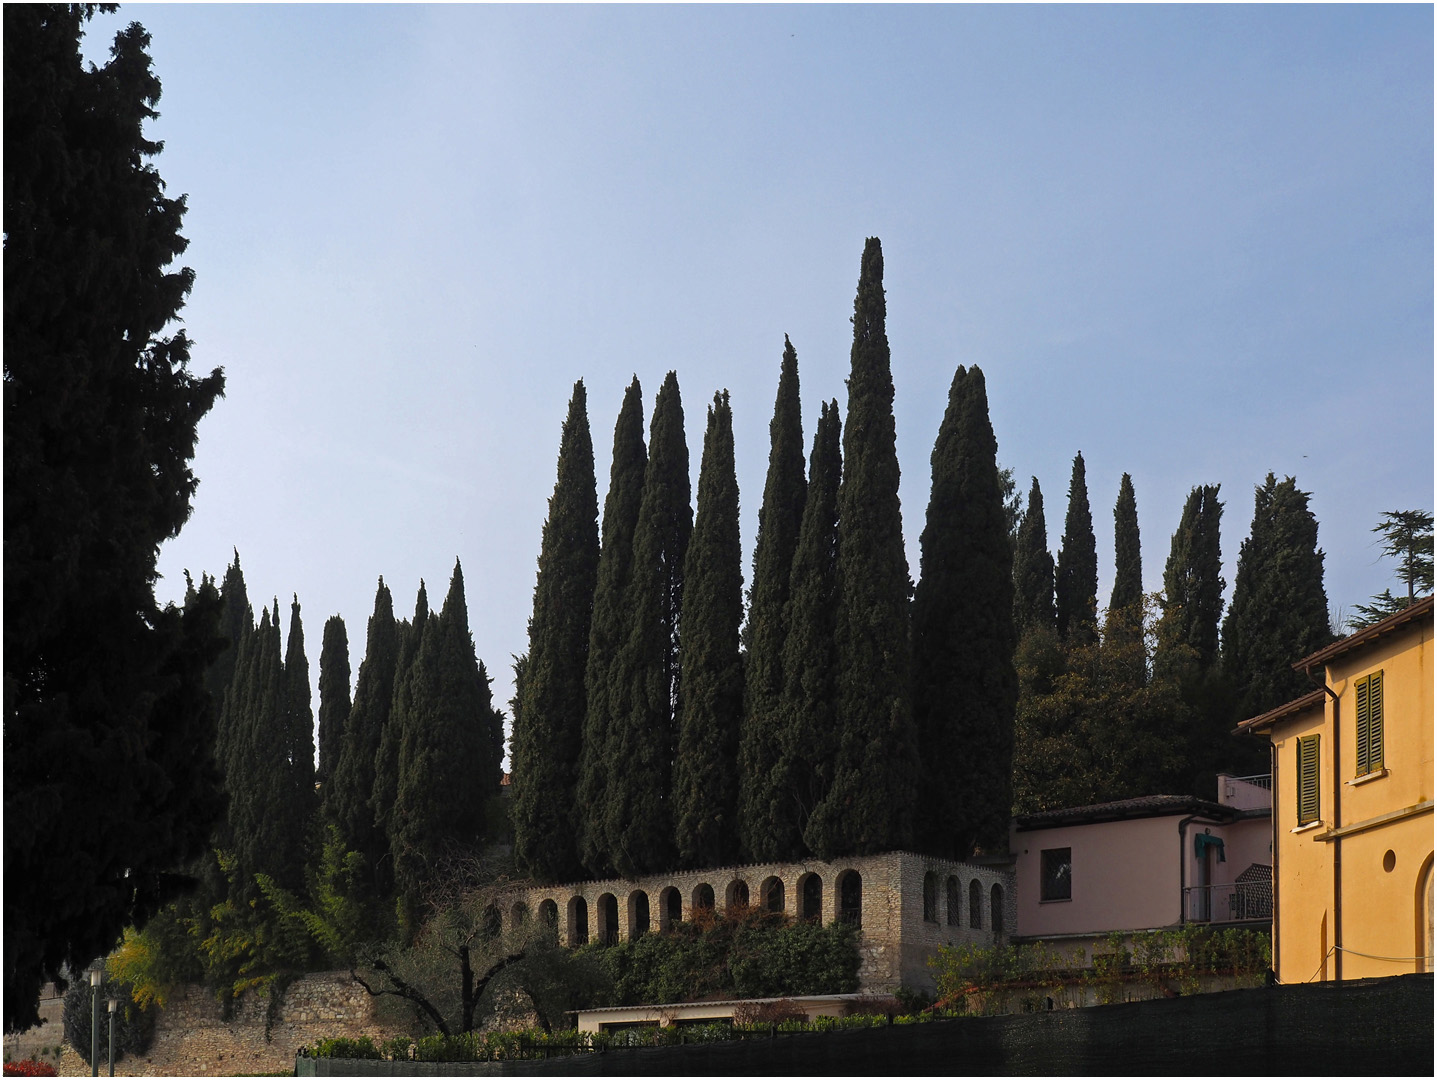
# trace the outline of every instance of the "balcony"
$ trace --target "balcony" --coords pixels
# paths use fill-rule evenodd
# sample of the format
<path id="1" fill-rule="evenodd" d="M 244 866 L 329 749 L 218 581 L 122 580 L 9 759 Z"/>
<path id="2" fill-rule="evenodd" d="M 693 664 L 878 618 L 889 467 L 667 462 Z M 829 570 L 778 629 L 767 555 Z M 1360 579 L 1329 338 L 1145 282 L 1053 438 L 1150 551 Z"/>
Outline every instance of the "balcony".
<path id="1" fill-rule="evenodd" d="M 1249 880 L 1217 885 L 1187 887 L 1183 889 L 1185 920 L 1190 923 L 1224 923 L 1270 921 L 1272 917 L 1272 892 L 1270 867 L 1253 866 L 1243 876 L 1251 875 Z M 1260 871 L 1266 871 L 1265 877 Z"/>
<path id="2" fill-rule="evenodd" d="M 1246 776 L 1232 776 L 1221 772 L 1217 778 L 1218 803 L 1240 810 L 1253 810 L 1270 809 L 1272 805 L 1271 778 L 1270 774 L 1261 774 Z"/>

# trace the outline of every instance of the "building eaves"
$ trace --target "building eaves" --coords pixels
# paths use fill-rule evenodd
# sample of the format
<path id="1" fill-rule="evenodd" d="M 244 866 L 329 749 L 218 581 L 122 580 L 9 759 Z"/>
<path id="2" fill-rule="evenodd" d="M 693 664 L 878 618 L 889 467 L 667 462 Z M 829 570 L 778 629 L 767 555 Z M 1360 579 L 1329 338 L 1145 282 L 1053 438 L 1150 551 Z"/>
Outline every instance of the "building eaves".
<path id="1" fill-rule="evenodd" d="M 1321 705 L 1326 692 L 1319 688 L 1299 698 L 1295 699 L 1255 717 L 1242 721 L 1232 733 L 1237 734 L 1257 733 L 1270 727 L 1279 722 L 1297 716 Z"/>
<path id="2" fill-rule="evenodd" d="M 1414 601 L 1411 605 L 1336 642 L 1292 664 L 1294 670 L 1307 671 L 1373 642 L 1411 623 L 1425 618 L 1430 621 L 1433 617 L 1434 596 L 1429 596 Z"/>
<path id="3" fill-rule="evenodd" d="M 1015 816 L 1014 821 L 1016 830 L 1021 831 L 1132 819 L 1172 816 L 1185 813 L 1195 813 L 1222 820 L 1235 820 L 1241 813 L 1231 807 L 1192 796 L 1170 795 L 1153 795 L 1105 803 Z"/>

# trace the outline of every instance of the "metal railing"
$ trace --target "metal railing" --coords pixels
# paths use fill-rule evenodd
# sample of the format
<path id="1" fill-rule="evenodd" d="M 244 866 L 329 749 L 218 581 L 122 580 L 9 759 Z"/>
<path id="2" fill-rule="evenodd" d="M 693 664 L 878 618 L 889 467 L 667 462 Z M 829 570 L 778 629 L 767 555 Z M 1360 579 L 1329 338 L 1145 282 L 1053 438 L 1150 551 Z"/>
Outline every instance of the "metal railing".
<path id="1" fill-rule="evenodd" d="M 1227 778 L 1231 782 L 1244 783 L 1261 788 L 1265 790 L 1271 790 L 1271 773 L 1266 773 L 1247 776 L 1232 776 Z"/>
<path id="2" fill-rule="evenodd" d="M 1200 923 L 1215 922 L 1219 923 L 1267 920 L 1272 919 L 1272 893 L 1270 880 L 1183 888 L 1186 921 Z"/>

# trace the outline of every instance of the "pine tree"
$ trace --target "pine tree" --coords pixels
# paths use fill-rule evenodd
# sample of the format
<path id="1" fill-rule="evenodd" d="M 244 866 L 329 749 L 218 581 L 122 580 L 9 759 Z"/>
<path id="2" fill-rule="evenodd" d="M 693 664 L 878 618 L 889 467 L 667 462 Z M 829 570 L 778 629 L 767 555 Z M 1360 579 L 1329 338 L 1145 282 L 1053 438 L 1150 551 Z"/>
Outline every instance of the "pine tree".
<path id="1" fill-rule="evenodd" d="M 486 802 L 499 794 L 503 725 L 492 705 L 489 680 L 474 651 L 464 595 L 462 570 L 457 560 L 442 613 L 425 621 L 418 654 L 408 676 L 414 703 L 406 723 L 406 737 L 400 751 L 399 784 L 394 807 L 392 837 L 396 885 L 410 911 L 418 911 L 422 883 L 444 860 L 473 852 L 484 839 Z"/>
<path id="2" fill-rule="evenodd" d="M 739 790 L 738 751 L 745 676 L 739 650 L 740 625 L 743 615 L 739 499 L 735 468 L 732 414 L 727 391 L 721 392 L 707 413 L 707 427 L 700 470 L 697 513 L 686 557 L 680 645 L 680 665 L 683 675 L 677 751 L 673 778 L 675 837 L 680 862 L 693 868 L 731 864 L 740 849 L 736 824 Z"/>
<path id="3" fill-rule="evenodd" d="M 789 628 L 782 655 L 784 678 L 777 760 L 767 787 L 768 799 L 758 807 L 774 846 L 768 857 L 775 860 L 796 860 L 808 851 L 817 852 L 826 844 L 821 821 L 810 839 L 808 831 L 813 814 L 831 788 L 837 764 L 838 739 L 836 731 L 838 567 L 838 502 L 842 471 L 840 418 L 837 401 L 822 404 L 810 460 L 808 489 L 791 576 L 787 622 Z"/>
<path id="4" fill-rule="evenodd" d="M 882 251 L 878 239 L 870 237 L 865 246 L 855 304 L 847 419 L 844 428 L 844 467 L 839 499 L 838 724 L 841 733 L 833 785 L 811 818 L 807 832 L 820 846 L 820 855 L 861 854 L 910 846 L 916 801 L 917 751 L 911 704 L 908 609 L 910 585 L 903 545 L 889 349 L 886 335 Z"/>
<path id="5" fill-rule="evenodd" d="M 674 823 L 671 791 L 680 681 L 678 639 L 684 588 L 684 567 L 692 526 L 688 453 L 684 436 L 682 407 L 676 374 L 670 371 L 657 397 L 650 431 L 649 457 L 634 540 L 633 575 L 627 598 L 629 633 L 610 671 L 609 690 L 611 725 L 607 742 L 608 785 L 604 823 L 612 866 L 626 876 L 664 869 L 673 858 Z"/>
<path id="6" fill-rule="evenodd" d="M 1097 556 L 1090 506 L 1086 484 L 1084 461 L 1080 452 L 1074 459 L 1062 547 L 1058 556 L 1055 584 L 1057 630 L 1060 638 L 1084 645 L 1096 639 Z"/>
<path id="7" fill-rule="evenodd" d="M 1146 663 L 1143 647 L 1143 597 L 1140 538 L 1134 489 L 1130 475 L 1124 472 L 1114 510 L 1115 542 L 1115 578 L 1105 623 L 1104 644 L 1125 650 L 1135 661 L 1132 675 L 1140 680 L 1144 678 Z"/>
<path id="8" fill-rule="evenodd" d="M 374 786 L 376 753 L 392 707 L 400 631 L 394 617 L 391 593 L 380 577 L 373 612 L 367 624 L 366 650 L 356 681 L 354 700 L 344 731 L 334 772 L 325 794 L 325 817 L 340 830 L 345 850 L 360 852 L 374 874 L 388 851 L 387 839 L 376 828 L 370 801 Z"/>
<path id="9" fill-rule="evenodd" d="M 586 707 L 584 680 L 599 556 L 596 483 L 584 384 L 577 381 L 562 431 L 556 483 L 543 531 L 522 692 L 514 711 L 511 794 L 515 860 L 521 870 L 544 882 L 571 881 L 581 874 L 575 823 L 579 809 L 575 801 L 581 743 Z"/>
<path id="10" fill-rule="evenodd" d="M 1011 547 L 983 373 L 958 367 L 953 380 L 947 409 L 932 454 L 932 488 L 922 543 L 921 572 L 913 603 L 914 716 L 919 738 L 919 805 L 924 808 L 914 837 L 920 851 L 949 858 L 967 858 L 975 848 L 1005 852 L 1012 799 L 1012 763 L 1017 684 L 1014 656 L 1016 641 Z"/>
<path id="11" fill-rule="evenodd" d="M 199 423 L 223 391 L 224 374 L 189 371 L 190 341 L 174 325 L 193 283 L 193 271 L 173 265 L 185 249 L 183 197 L 170 199 L 153 161 L 162 146 L 144 136 L 161 91 L 148 54 L 149 36 L 137 22 L 119 32 L 104 65 L 85 65 L 79 44 L 92 4 L 4 7 L 4 626 L 4 817 L 5 821 L 4 1016 L 7 1030 L 36 1023 L 40 986 L 110 950 L 125 926 L 144 921 L 181 884 L 167 872 L 202 852 L 223 809 L 218 771 L 207 760 L 215 722 L 200 690 L 220 642 L 215 613 L 201 605 L 192 624 L 180 609 L 155 603 L 157 551 L 186 523 L 197 481 L 191 469 Z"/>
<path id="12" fill-rule="evenodd" d="M 1220 524 L 1223 505 L 1218 499 L 1219 485 L 1193 487 L 1184 508 L 1179 526 L 1172 539 L 1170 554 L 1164 573 L 1163 622 L 1155 664 L 1161 669 L 1172 666 L 1176 650 L 1188 653 L 1199 674 L 1211 670 L 1217 661 L 1222 598 L 1226 583 L 1221 575 Z"/>
<path id="13" fill-rule="evenodd" d="M 607 801 L 609 732 L 613 722 L 609 693 L 610 669 L 625 638 L 628 612 L 627 597 L 632 574 L 634 540 L 648 455 L 644 443 L 641 387 L 636 376 L 626 391 L 615 429 L 609 489 L 605 501 L 602 539 L 585 671 L 586 710 L 578 773 L 575 824 L 583 867 L 598 877 L 612 873 L 604 816 Z"/>
<path id="14" fill-rule="evenodd" d="M 326 787 L 337 764 L 342 744 L 343 730 L 351 709 L 350 666 L 346 625 L 340 615 L 332 615 L 326 621 L 323 631 L 319 678 L 318 762 L 317 779 Z"/>
<path id="15" fill-rule="evenodd" d="M 791 573 L 806 497 L 800 400 L 796 352 L 786 334 L 773 419 L 770 424 L 770 456 L 755 548 L 753 577 L 743 641 L 746 647 L 744 708 L 740 731 L 738 823 L 744 850 L 760 861 L 778 857 L 768 808 L 775 794 L 770 785 L 779 754 L 784 678 L 782 659 L 786 639 Z"/>
<path id="16" fill-rule="evenodd" d="M 1054 596 L 1054 561 L 1048 549 L 1043 499 L 1038 480 L 1033 477 L 1026 510 L 1018 528 L 1013 572 L 1015 593 L 1014 618 L 1017 630 L 1021 634 L 1035 627 L 1056 631 L 1056 612 Z"/>
<path id="17" fill-rule="evenodd" d="M 1308 692 L 1311 685 L 1302 673 L 1293 670 L 1292 663 L 1333 641 L 1323 580 L 1324 553 L 1317 547 L 1318 523 L 1309 508 L 1310 493 L 1298 490 L 1293 476 L 1279 482 L 1271 472 L 1255 491 L 1255 509 L 1250 535 L 1241 545 L 1232 602 L 1223 624 L 1222 665 L 1238 693 L 1238 719 L 1257 715 Z"/>

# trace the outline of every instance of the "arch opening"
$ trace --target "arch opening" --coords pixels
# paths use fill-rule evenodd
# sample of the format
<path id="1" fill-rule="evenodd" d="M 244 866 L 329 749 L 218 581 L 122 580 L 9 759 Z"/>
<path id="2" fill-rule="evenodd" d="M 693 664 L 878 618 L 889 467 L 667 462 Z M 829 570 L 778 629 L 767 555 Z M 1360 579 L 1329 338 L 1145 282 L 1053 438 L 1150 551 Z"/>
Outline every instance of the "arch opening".
<path id="1" fill-rule="evenodd" d="M 808 873 L 801 878 L 798 884 L 800 899 L 800 917 L 806 921 L 822 921 L 822 879 L 817 873 Z"/>
<path id="2" fill-rule="evenodd" d="M 575 896 L 568 903 L 568 922 L 567 933 L 568 943 L 575 947 L 587 944 L 589 940 L 588 905 L 586 899 L 581 896 Z"/>
<path id="3" fill-rule="evenodd" d="M 938 923 L 938 881 L 937 876 L 934 872 L 930 871 L 925 873 L 923 881 L 923 920 L 928 923 Z"/>
<path id="4" fill-rule="evenodd" d="M 633 890 L 628 900 L 628 938 L 632 941 L 641 937 L 651 929 L 650 905 L 649 896 L 645 890 Z"/>
<path id="5" fill-rule="evenodd" d="M 659 931 L 664 932 L 673 928 L 682 921 L 682 908 L 681 897 L 678 889 L 672 886 L 668 886 L 661 891 L 659 901 Z"/>
<path id="6" fill-rule="evenodd" d="M 862 910 L 862 879 L 857 871 L 851 869 L 843 872 L 838 878 L 837 887 L 839 898 L 839 907 L 838 916 L 840 921 L 861 928 Z"/>
<path id="7" fill-rule="evenodd" d="M 740 879 L 736 879 L 726 888 L 726 912 L 732 912 L 742 908 L 746 908 L 749 904 L 749 889 L 747 883 Z"/>
<path id="8" fill-rule="evenodd" d="M 946 884 L 946 925 L 954 927 L 961 926 L 961 892 L 957 876 L 948 876 Z"/>
<path id="9" fill-rule="evenodd" d="M 982 929 L 982 910 L 983 904 L 982 887 L 977 879 L 970 882 L 968 899 L 969 905 L 969 928 L 974 929 Z"/>
<path id="10" fill-rule="evenodd" d="M 771 913 L 780 913 L 784 912 L 785 894 L 784 885 L 781 879 L 775 876 L 771 876 L 764 880 L 760 890 L 761 902 L 764 910 Z"/>
<path id="11" fill-rule="evenodd" d="M 995 937 L 1004 933 L 1003 906 L 1003 891 L 1000 885 L 995 883 L 991 888 L 990 895 L 990 926 Z"/>
<path id="12" fill-rule="evenodd" d="M 619 939 L 619 922 L 617 901 L 612 893 L 605 893 L 598 900 L 599 942 L 604 945 L 610 945 L 617 944 Z"/>

